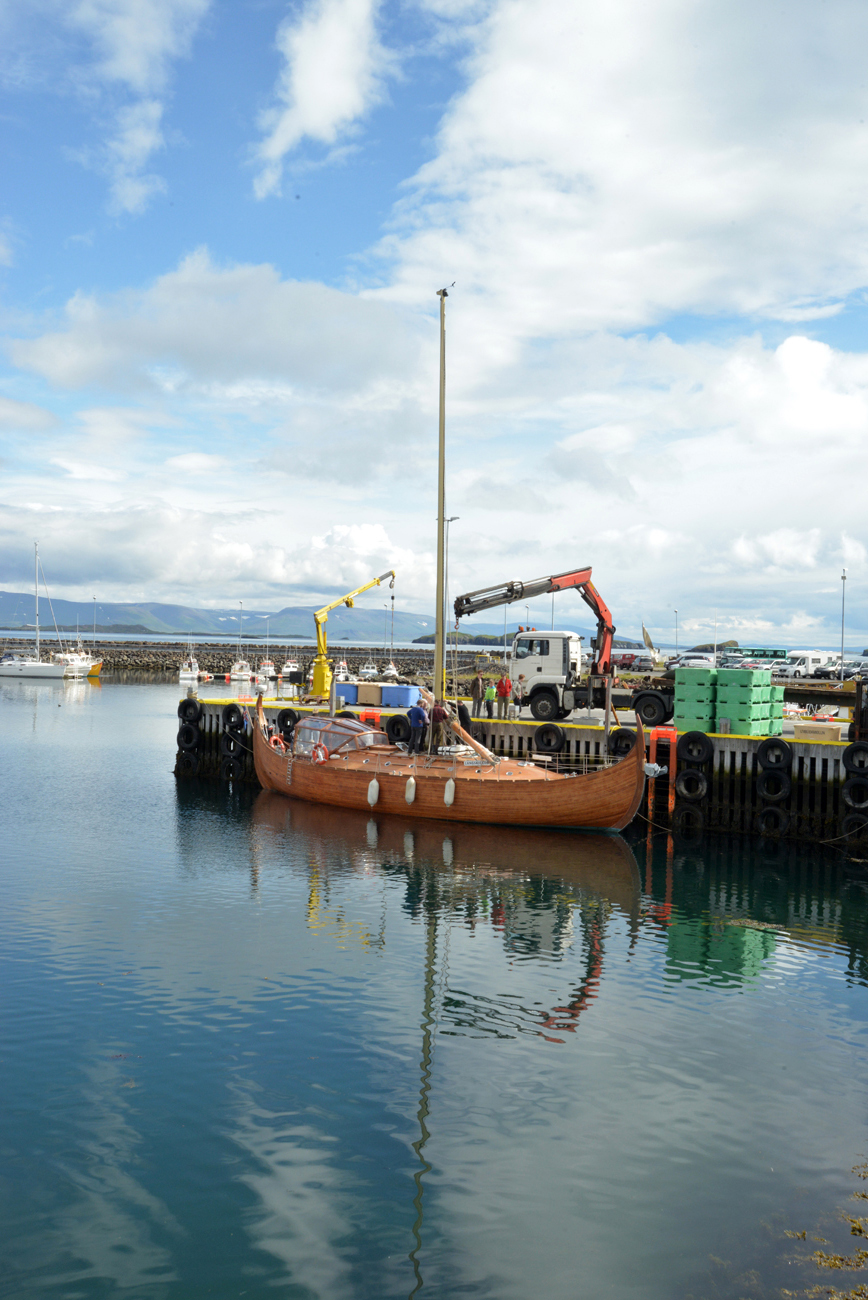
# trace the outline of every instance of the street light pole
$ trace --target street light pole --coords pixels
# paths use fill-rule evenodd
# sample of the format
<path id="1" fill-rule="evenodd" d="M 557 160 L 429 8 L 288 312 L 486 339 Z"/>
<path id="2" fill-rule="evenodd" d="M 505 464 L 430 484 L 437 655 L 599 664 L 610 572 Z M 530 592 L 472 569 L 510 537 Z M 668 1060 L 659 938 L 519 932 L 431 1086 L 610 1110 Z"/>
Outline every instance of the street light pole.
<path id="1" fill-rule="evenodd" d="M 844 677 L 844 648 L 845 626 L 845 598 L 846 568 L 843 568 L 841 577 L 842 583 L 842 605 L 841 628 L 841 656 L 840 679 L 843 683 Z"/>

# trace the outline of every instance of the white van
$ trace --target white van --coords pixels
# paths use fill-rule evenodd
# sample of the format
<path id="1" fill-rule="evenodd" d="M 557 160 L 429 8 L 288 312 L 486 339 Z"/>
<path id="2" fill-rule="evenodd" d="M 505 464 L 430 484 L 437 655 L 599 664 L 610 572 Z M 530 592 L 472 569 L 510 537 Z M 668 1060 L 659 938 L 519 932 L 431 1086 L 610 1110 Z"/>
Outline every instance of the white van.
<path id="1" fill-rule="evenodd" d="M 800 651 L 796 652 L 789 652 L 787 666 L 780 669 L 780 676 L 792 678 L 806 678 L 811 677 L 816 669 L 824 665 L 833 657 L 830 652 Z"/>

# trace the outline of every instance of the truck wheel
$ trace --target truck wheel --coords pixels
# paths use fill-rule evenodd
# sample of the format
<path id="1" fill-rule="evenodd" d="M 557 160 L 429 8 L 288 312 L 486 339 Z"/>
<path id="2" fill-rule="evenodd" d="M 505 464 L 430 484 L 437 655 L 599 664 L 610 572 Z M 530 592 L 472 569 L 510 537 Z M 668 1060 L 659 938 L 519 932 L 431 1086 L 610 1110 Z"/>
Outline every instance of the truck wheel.
<path id="1" fill-rule="evenodd" d="M 655 693 L 647 693 L 639 696 L 634 702 L 635 711 L 644 726 L 651 727 L 662 725 L 665 721 L 667 716 L 667 709 L 663 697 Z"/>
<path id="2" fill-rule="evenodd" d="M 556 695 L 550 691 L 544 690 L 536 693 L 532 698 L 530 704 L 532 714 L 538 721 L 549 722 L 557 718 L 560 706 Z"/>

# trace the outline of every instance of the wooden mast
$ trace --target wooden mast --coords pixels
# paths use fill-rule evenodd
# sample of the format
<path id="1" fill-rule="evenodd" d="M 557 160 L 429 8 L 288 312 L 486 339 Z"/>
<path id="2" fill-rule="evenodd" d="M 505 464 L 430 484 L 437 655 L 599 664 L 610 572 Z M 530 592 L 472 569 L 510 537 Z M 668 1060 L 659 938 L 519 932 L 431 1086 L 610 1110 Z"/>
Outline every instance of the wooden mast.
<path id="1" fill-rule="evenodd" d="M 444 559 L 445 555 L 444 537 L 445 525 L 445 382 L 446 351 L 445 346 L 445 301 L 449 291 L 445 288 L 436 293 L 440 300 L 440 365 L 438 475 L 437 540 L 436 593 L 436 621 L 433 688 L 435 701 L 445 699 L 445 623 L 444 619 L 445 587 Z"/>

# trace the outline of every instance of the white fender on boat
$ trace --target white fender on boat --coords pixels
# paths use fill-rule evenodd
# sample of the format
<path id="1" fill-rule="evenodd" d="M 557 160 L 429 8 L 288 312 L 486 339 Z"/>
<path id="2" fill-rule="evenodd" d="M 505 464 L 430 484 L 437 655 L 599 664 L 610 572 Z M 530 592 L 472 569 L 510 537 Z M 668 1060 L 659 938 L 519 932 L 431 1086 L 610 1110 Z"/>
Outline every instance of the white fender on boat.
<path id="1" fill-rule="evenodd" d="M 405 788 L 405 799 L 408 804 L 412 804 L 414 802 L 416 794 L 416 785 L 415 778 L 411 776 L 407 780 Z"/>
<path id="2" fill-rule="evenodd" d="M 377 803 L 379 796 L 379 784 L 376 778 L 373 778 L 369 784 L 367 794 L 367 801 L 372 808 Z"/>
<path id="3" fill-rule="evenodd" d="M 455 782 L 451 777 L 446 783 L 444 790 L 444 804 L 448 807 L 452 806 L 455 796 Z"/>

